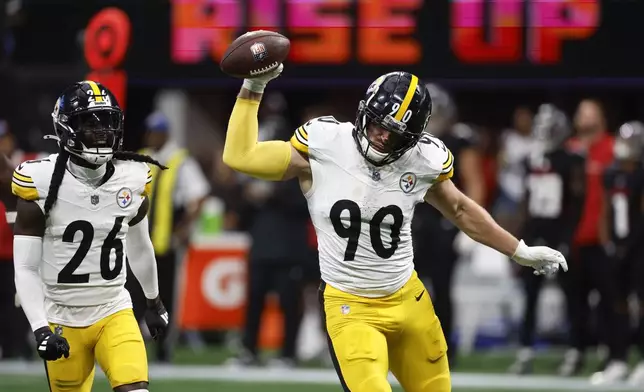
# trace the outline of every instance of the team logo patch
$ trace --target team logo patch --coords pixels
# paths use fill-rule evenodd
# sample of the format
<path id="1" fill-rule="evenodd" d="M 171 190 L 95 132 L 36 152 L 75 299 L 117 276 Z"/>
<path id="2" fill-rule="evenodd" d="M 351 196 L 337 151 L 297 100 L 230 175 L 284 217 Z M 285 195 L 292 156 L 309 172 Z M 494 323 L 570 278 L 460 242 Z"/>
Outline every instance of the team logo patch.
<path id="1" fill-rule="evenodd" d="M 97 205 L 99 203 L 99 199 L 100 200 L 98 195 L 91 195 L 90 200 L 91 204 L 93 205 Z"/>
<path id="2" fill-rule="evenodd" d="M 129 206 L 132 202 L 132 191 L 128 188 L 121 188 L 117 194 L 117 201 L 118 205 L 122 208 L 125 208 Z"/>
<path id="3" fill-rule="evenodd" d="M 405 193 L 410 193 L 415 187 L 417 180 L 417 178 L 415 174 L 410 172 L 405 172 L 401 177 L 399 181 L 399 183 L 401 190 Z"/>
<path id="4" fill-rule="evenodd" d="M 268 53 L 265 46 L 262 42 L 257 42 L 250 46 L 250 50 L 253 56 L 255 62 L 259 62 L 264 60 L 267 57 Z"/>

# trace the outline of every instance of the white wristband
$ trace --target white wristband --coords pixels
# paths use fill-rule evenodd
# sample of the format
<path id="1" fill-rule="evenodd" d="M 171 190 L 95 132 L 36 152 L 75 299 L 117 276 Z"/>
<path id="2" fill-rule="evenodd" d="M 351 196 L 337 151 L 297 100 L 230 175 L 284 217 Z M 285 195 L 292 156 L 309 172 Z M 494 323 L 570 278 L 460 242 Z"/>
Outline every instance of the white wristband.
<path id="1" fill-rule="evenodd" d="M 255 93 L 263 93 L 265 88 L 267 84 L 266 82 L 261 82 L 257 80 L 249 79 L 244 79 L 242 87 L 251 91 Z"/>

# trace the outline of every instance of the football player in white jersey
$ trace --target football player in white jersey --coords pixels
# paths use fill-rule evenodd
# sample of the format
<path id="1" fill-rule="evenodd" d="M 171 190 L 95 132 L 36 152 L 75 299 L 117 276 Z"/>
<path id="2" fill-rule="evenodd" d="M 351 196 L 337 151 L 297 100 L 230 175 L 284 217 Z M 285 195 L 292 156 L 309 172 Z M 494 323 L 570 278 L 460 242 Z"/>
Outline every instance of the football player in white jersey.
<path id="1" fill-rule="evenodd" d="M 121 151 L 123 139 L 123 114 L 113 94 L 101 84 L 89 80 L 76 83 L 66 89 L 57 100 L 52 115 L 60 152 L 43 159 L 24 162 L 15 169 L 12 181 L 12 191 L 19 198 L 14 233 L 15 280 L 19 299 L 34 332 L 40 357 L 44 359 L 51 392 L 91 392 L 96 360 L 116 392 L 148 391 L 147 355 L 139 327 L 133 314 L 130 296 L 125 287 L 127 258 L 148 299 L 147 323 L 154 335 L 162 334 L 168 325 L 168 315 L 159 298 L 156 265 L 153 248 L 148 231 L 147 213 L 151 179 L 150 170 L 146 163 L 162 166 L 148 156 Z"/>
<path id="2" fill-rule="evenodd" d="M 355 123 L 341 123 L 329 116 L 314 119 L 299 127 L 290 142 L 274 141 L 258 142 L 258 109 L 266 83 L 279 75 L 283 65 L 258 78 L 245 79 L 230 118 L 223 156 L 224 162 L 237 171 L 268 180 L 286 180 L 297 177 L 308 201 L 309 209 L 317 234 L 322 281 L 320 294 L 330 350 L 335 367 L 345 391 L 383 392 L 392 390 L 387 380 L 388 369 L 392 371 L 407 392 L 443 392 L 452 390 L 446 352 L 447 346 L 430 298 L 414 270 L 411 225 L 415 205 L 424 201 L 433 205 L 470 237 L 511 257 L 520 264 L 534 268 L 537 274 L 553 273 L 561 267 L 567 271 L 567 263 L 560 252 L 546 247 L 529 247 L 498 226 L 485 210 L 460 192 L 451 181 L 454 169 L 454 157 L 440 140 L 424 132 L 431 113 L 431 99 L 426 87 L 416 76 L 405 72 L 395 72 L 384 75 L 371 84 L 359 106 Z"/>

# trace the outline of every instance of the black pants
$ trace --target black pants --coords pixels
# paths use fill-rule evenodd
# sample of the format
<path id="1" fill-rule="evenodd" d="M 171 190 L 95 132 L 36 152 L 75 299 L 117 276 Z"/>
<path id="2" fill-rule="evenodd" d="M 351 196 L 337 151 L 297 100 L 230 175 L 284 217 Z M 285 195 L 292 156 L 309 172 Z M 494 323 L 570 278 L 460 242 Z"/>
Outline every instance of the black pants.
<path id="1" fill-rule="evenodd" d="M 164 255 L 160 256 L 156 256 L 160 297 L 169 314 L 171 328 L 173 327 L 175 286 L 176 266 L 176 253 L 172 251 Z M 128 276 L 126 286 L 132 298 L 136 318 L 140 321 L 144 319 L 146 308 L 146 299 L 140 285 L 131 270 L 128 263 Z M 173 332 L 169 329 L 165 335 L 156 343 L 157 345 L 156 355 L 158 360 L 165 362 L 169 361 L 171 356 L 171 347 L 168 348 L 167 337 Z"/>
<path id="2" fill-rule="evenodd" d="M 29 335 L 30 326 L 22 309 L 15 306 L 16 290 L 14 280 L 14 265 L 12 260 L 0 259 L 0 314 L 5 321 L 0 322 L 0 346 L 2 350 L 2 358 L 28 358 L 32 357 L 32 352 L 27 339 Z"/>
<path id="3" fill-rule="evenodd" d="M 629 338 L 628 327 L 628 318 L 618 311 L 620 306 L 617 285 L 617 277 L 615 264 L 608 258 L 603 248 L 598 245 L 580 247 L 574 250 L 569 262 L 569 272 L 562 274 L 564 291 L 566 295 L 570 328 L 570 343 L 572 347 L 582 352 L 591 344 L 592 333 L 590 311 L 588 304 L 588 294 L 594 289 L 598 291 L 601 298 L 596 325 L 597 339 L 609 347 L 611 359 L 625 359 Z"/>
<path id="4" fill-rule="evenodd" d="M 624 339 L 628 339 L 624 344 L 627 348 L 632 344 L 638 347 L 640 355 L 644 355 L 644 247 L 638 246 L 624 252 L 617 252 L 624 254 L 615 258 L 614 262 L 617 268 L 617 286 L 618 304 L 616 311 L 620 325 L 619 333 L 624 335 Z M 628 299 L 631 293 L 636 293 L 639 304 L 639 317 L 637 328 L 633 331 L 630 327 L 630 319 L 628 310 Z M 627 357 L 627 351 L 623 353 Z"/>
<path id="5" fill-rule="evenodd" d="M 246 311 L 246 320 L 243 335 L 243 344 L 246 349 L 256 356 L 258 351 L 258 340 L 261 318 L 264 308 L 266 296 L 272 288 L 277 291 L 281 308 L 284 318 L 284 339 L 281 354 L 282 358 L 295 359 L 296 353 L 296 341 L 302 316 L 301 301 L 301 280 L 302 274 L 299 263 L 270 260 L 251 260 L 249 264 L 248 279 L 248 297 Z"/>
<path id="6" fill-rule="evenodd" d="M 519 340 L 522 347 L 532 347 L 534 343 L 536 326 L 537 322 L 536 316 L 538 300 L 544 280 L 544 276 L 538 276 L 534 275 L 534 269 L 530 268 L 522 267 L 519 272 L 524 288 L 526 301 L 524 311 L 523 318 L 519 334 Z M 560 272 L 557 276 L 560 281 L 564 273 Z"/>
<path id="7" fill-rule="evenodd" d="M 453 301 L 451 293 L 455 268 L 458 256 L 453 246 L 455 237 L 458 231 L 454 230 L 443 230 L 437 233 L 427 233 L 419 232 L 414 234 L 416 241 L 415 246 L 415 263 L 416 269 L 421 279 L 430 278 L 432 289 L 432 300 L 437 315 L 440 320 L 449 349 L 448 354 L 452 363 L 456 352 L 454 342 L 452 338 L 453 326 Z"/>

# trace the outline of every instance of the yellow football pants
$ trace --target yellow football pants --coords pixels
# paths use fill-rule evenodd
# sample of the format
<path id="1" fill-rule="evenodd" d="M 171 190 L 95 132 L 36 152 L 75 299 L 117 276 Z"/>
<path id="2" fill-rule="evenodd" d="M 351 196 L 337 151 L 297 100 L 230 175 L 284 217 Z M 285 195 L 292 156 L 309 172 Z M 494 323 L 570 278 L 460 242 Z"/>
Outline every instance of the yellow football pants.
<path id="1" fill-rule="evenodd" d="M 46 361 L 46 370 L 51 392 L 91 392 L 94 377 L 95 361 L 104 370 L 112 388 L 135 383 L 148 381 L 148 368 L 146 350 L 138 324 L 130 308 L 111 315 L 88 327 L 76 328 L 51 324 L 52 330 L 62 330 L 62 336 L 66 338 L 70 346 L 70 358 L 62 358 L 55 361 Z"/>
<path id="2" fill-rule="evenodd" d="M 447 356 L 447 346 L 440 323 L 436 315 L 430 297 L 415 271 L 413 276 L 397 293 L 381 298 L 366 298 L 348 294 L 322 282 L 320 290 L 320 297 L 330 350 L 335 368 L 345 391 L 356 392 L 392 392 L 391 387 L 386 379 L 390 369 L 406 392 L 451 392 L 451 382 Z"/>

